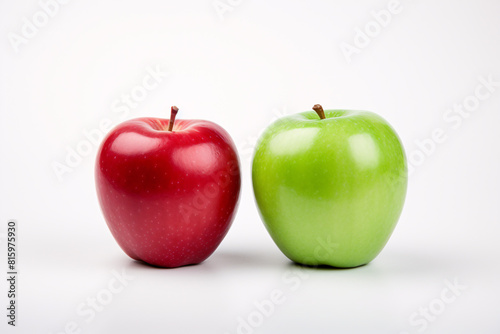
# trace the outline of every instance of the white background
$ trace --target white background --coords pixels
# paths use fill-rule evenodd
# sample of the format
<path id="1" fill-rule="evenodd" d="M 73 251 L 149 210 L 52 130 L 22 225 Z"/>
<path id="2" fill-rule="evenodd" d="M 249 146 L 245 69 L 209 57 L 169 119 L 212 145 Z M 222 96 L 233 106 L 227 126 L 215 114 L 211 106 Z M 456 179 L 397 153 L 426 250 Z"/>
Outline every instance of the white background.
<path id="1" fill-rule="evenodd" d="M 410 323 L 412 316 L 426 324 L 425 333 L 500 333 L 499 207 L 500 191 L 499 124 L 500 86 L 463 118 L 453 121 L 443 119 L 450 107 L 472 101 L 480 77 L 500 81 L 500 1 L 401 1 L 399 13 L 393 15 L 388 25 L 373 33 L 369 43 L 348 61 L 339 47 L 345 42 L 355 46 L 356 28 L 375 27 L 373 13 L 388 7 L 389 1 L 296 1 L 232 0 L 231 10 L 220 15 L 211 1 L 73 1 L 60 7 L 48 22 L 16 49 L 9 40 L 15 34 L 22 36 L 22 27 L 42 10 L 38 1 L 0 1 L 0 175 L 1 269 L 6 272 L 5 232 L 7 219 L 16 218 L 20 224 L 18 326 L 14 329 L 6 325 L 6 280 L 0 283 L 1 333 L 60 333 L 74 321 L 82 333 L 236 333 L 240 319 L 261 322 L 241 333 L 418 333 L 425 325 Z M 309 110 L 317 102 L 328 108 L 366 109 L 379 113 L 398 131 L 413 166 L 405 208 L 394 234 L 382 253 L 370 265 L 350 270 L 305 269 L 291 264 L 278 250 L 264 228 L 254 203 L 250 177 L 251 150 L 260 132 L 279 116 Z M 225 127 L 238 146 L 244 175 L 239 210 L 231 230 L 213 256 L 200 265 L 168 270 L 157 269 L 132 261 L 118 247 L 104 223 L 96 198 L 92 172 L 97 147 L 59 181 L 52 164 L 65 162 L 68 149 L 75 149 L 86 140 L 82 132 L 97 129 L 104 118 L 116 124 L 123 119 L 110 105 L 140 85 L 150 66 L 169 73 L 125 118 L 144 116 L 168 117 L 171 104 L 180 107 L 179 118 L 207 118 Z M 110 297 L 108 287 L 115 274 L 124 270 L 133 279 L 91 318 L 76 311 L 92 297 Z M 281 290 L 285 300 L 259 319 L 257 304 L 270 297 L 273 290 Z M 464 287 L 449 304 L 440 300 L 449 280 Z M 445 142 L 428 144 L 435 129 L 444 132 Z M 418 313 L 431 306 L 429 321 Z M 428 142 L 425 155 L 416 143 Z"/>

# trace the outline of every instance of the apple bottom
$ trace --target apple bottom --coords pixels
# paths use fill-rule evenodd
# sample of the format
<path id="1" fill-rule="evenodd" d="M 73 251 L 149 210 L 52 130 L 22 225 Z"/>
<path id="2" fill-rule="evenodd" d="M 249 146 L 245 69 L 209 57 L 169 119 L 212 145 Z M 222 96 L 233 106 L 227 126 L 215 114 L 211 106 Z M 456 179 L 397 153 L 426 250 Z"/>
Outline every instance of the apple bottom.
<path id="1" fill-rule="evenodd" d="M 200 192 L 194 191 L 190 202 L 185 196 L 183 201 L 171 197 L 145 200 L 132 195 L 124 195 L 109 189 L 107 194 L 101 199 L 104 207 L 103 211 L 108 227 L 116 240 L 125 253 L 133 259 L 145 262 L 154 266 L 165 267 L 175 267 L 200 263 L 209 257 L 216 249 L 227 233 L 236 210 L 229 210 L 223 205 L 224 201 L 211 199 L 200 195 Z M 116 198 L 120 197 L 120 204 L 112 205 L 107 203 L 107 199 Z M 185 203 L 193 203 L 191 206 Z"/>
<path id="2" fill-rule="evenodd" d="M 265 225 L 271 236 L 282 252 L 291 260 L 297 263 L 311 266 L 326 265 L 339 268 L 350 268 L 364 265 L 375 259 L 385 246 L 394 230 L 401 212 L 403 198 L 402 194 L 406 191 L 406 183 L 397 179 L 389 172 L 377 178 L 370 178 L 370 182 L 356 174 L 336 182 L 331 180 L 324 183 L 331 188 L 331 197 L 326 196 L 321 200 L 314 198 L 307 199 L 306 195 L 301 192 L 302 187 L 297 187 L 292 191 L 288 188 L 281 187 L 281 190 L 276 190 L 276 197 L 273 203 L 275 211 L 265 211 Z M 334 184 L 352 185 L 351 190 L 340 191 Z M 276 211 L 279 215 L 271 215 Z"/>
<path id="3" fill-rule="evenodd" d="M 364 240 L 360 242 L 339 242 L 333 240 L 349 239 L 349 237 L 339 236 L 339 239 L 323 235 L 319 235 L 314 238 L 315 244 L 314 248 L 308 247 L 301 249 L 296 247 L 291 247 L 284 245 L 278 241 L 279 247 L 286 257 L 297 264 L 313 267 L 353 268 L 364 266 L 376 258 L 388 241 L 389 237 L 383 242 L 378 241 L 377 249 L 373 249 L 372 242 Z M 299 249 L 300 254 L 295 251 Z M 363 243 L 367 244 L 361 245 Z"/>

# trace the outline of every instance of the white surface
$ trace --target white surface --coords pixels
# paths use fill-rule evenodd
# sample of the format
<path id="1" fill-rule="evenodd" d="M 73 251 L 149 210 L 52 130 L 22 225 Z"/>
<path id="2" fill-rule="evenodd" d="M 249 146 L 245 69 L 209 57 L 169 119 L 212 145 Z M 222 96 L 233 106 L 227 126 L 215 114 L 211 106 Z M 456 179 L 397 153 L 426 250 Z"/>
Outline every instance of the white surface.
<path id="1" fill-rule="evenodd" d="M 284 296 L 253 333 L 418 333 L 421 327 L 410 324 L 410 316 L 423 308 L 445 306 L 423 333 L 500 333 L 499 205 L 500 193 L 499 160 L 500 86 L 459 124 L 442 119 L 447 110 L 475 93 L 480 76 L 500 81 L 500 4 L 496 1 L 401 1 L 402 11 L 348 63 L 338 47 L 343 42 L 352 44 L 356 31 L 373 21 L 370 11 L 385 9 L 390 1 L 242 1 L 220 19 L 211 1 L 73 1 L 61 8 L 16 54 L 7 34 L 20 33 L 24 17 L 31 17 L 41 9 L 37 0 L 0 3 L 0 73 L 0 218 L 3 234 L 7 219 L 16 218 L 20 226 L 18 327 L 10 328 L 2 314 L 1 333 L 59 333 L 74 320 L 83 333 L 237 333 L 238 317 L 258 319 L 256 304 L 281 290 Z M 405 210 L 387 247 L 370 265 L 350 270 L 314 270 L 294 266 L 279 252 L 265 230 L 255 207 L 250 180 L 251 147 L 262 129 L 278 116 L 308 110 L 316 102 L 327 108 L 367 109 L 382 114 L 398 131 L 410 156 L 418 157 L 416 141 L 427 139 L 440 127 L 447 137 L 412 172 Z M 147 76 L 147 67 L 160 66 L 170 74 L 124 117 L 155 116 L 168 117 L 168 108 L 174 104 L 181 108 L 179 117 L 211 119 L 226 128 L 239 146 L 244 176 L 240 207 L 231 231 L 213 256 L 201 265 L 169 270 L 151 268 L 128 259 L 110 235 L 98 207 L 93 182 L 95 148 L 60 182 L 50 166 L 55 162 L 64 162 L 67 147 L 74 149 L 86 139 L 82 132 L 97 128 L 102 120 L 121 121 L 110 105 L 124 93 L 129 93 Z M 124 270 L 134 278 L 88 322 L 89 314 L 76 312 L 88 298 L 105 297 L 114 272 Z M 446 280 L 467 286 L 449 305 L 439 301 L 444 296 L 450 301 Z M 6 280 L 0 280 L 0 305 L 6 305 Z M 2 239 L 0 259 L 5 270 L 5 243 Z"/>

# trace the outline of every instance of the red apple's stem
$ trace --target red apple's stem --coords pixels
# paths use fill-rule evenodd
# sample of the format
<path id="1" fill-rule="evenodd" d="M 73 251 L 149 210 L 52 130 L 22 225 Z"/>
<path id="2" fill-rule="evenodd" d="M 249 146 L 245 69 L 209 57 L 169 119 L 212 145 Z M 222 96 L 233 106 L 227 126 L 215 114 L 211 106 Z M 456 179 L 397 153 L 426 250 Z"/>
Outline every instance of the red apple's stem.
<path id="1" fill-rule="evenodd" d="M 179 109 L 175 106 L 172 106 L 171 109 L 171 116 L 169 122 L 168 131 L 172 131 L 173 129 L 174 124 L 176 115 Z"/>
<path id="2" fill-rule="evenodd" d="M 321 105 L 320 104 L 316 104 L 311 108 L 317 113 L 320 118 L 320 119 L 324 119 L 326 118 L 325 115 L 324 111 Z"/>

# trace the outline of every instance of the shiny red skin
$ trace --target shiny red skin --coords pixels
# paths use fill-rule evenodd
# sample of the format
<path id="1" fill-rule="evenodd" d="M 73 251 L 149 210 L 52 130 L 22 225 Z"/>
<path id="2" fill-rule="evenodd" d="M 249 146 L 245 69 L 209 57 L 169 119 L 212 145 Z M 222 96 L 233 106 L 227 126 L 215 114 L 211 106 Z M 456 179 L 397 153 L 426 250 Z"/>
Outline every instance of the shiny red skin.
<path id="1" fill-rule="evenodd" d="M 95 177 L 98 199 L 107 224 L 112 234 L 124 252 L 132 258 L 160 267 L 175 267 L 203 262 L 214 252 L 228 231 L 237 210 L 241 183 L 239 162 L 234 143 L 227 132 L 215 123 L 202 120 L 175 120 L 173 132 L 167 131 L 169 120 L 153 118 L 138 118 L 121 123 L 105 137 L 99 149 L 96 160 Z"/>

